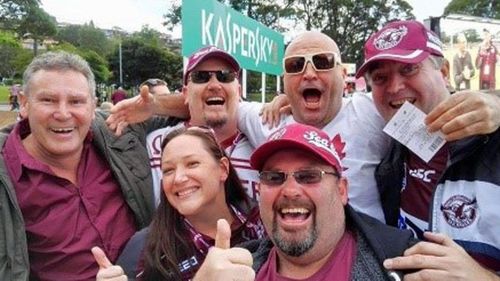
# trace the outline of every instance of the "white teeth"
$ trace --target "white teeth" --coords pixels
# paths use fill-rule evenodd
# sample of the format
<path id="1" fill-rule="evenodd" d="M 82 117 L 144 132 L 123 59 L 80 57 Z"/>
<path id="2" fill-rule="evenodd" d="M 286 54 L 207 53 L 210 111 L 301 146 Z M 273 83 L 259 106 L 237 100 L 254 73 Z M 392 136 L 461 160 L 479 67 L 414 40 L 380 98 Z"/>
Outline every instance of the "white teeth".
<path id="1" fill-rule="evenodd" d="M 309 212 L 310 211 L 304 208 L 283 208 L 285 209 L 281 209 L 281 213 L 286 214 L 308 214 Z"/>
<path id="2" fill-rule="evenodd" d="M 219 101 L 223 102 L 225 100 L 221 97 L 211 97 L 206 100 L 208 101 L 217 101 L 215 102 Z"/>
<path id="3" fill-rule="evenodd" d="M 58 133 L 65 133 L 70 132 L 74 129 L 72 128 L 52 128 L 51 130 Z"/>
<path id="4" fill-rule="evenodd" d="M 411 103 L 414 103 L 415 99 L 410 98 L 407 98 L 399 100 L 395 101 L 393 101 L 392 100 L 391 105 L 396 106 L 400 106 L 402 105 L 407 101 Z"/>
<path id="5" fill-rule="evenodd" d="M 176 193 L 177 195 L 177 196 L 181 197 L 195 192 L 198 189 L 196 188 L 190 188 Z"/>

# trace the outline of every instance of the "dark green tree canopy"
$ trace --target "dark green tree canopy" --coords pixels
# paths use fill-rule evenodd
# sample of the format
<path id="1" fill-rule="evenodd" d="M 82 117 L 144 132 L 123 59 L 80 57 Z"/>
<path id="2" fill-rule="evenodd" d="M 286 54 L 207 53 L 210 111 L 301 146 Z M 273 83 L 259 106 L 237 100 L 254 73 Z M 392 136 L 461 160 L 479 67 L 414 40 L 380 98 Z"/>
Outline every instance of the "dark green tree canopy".
<path id="1" fill-rule="evenodd" d="M 0 0 L 0 28 L 13 30 L 17 29 L 23 18 L 27 16 L 30 10 L 39 7 L 40 1 L 38 0 Z"/>
<path id="2" fill-rule="evenodd" d="M 90 23 L 82 25 L 70 25 L 59 28 L 56 38 L 58 41 L 62 41 L 70 43 L 76 47 L 84 49 L 93 51 L 100 55 L 100 56 L 105 57 L 113 50 L 112 42 L 108 39 L 103 31 L 95 27 L 91 21 Z"/>
<path id="3" fill-rule="evenodd" d="M 182 78 L 182 56 L 170 52 L 166 49 L 151 45 L 144 41 L 137 38 L 125 38 L 122 44 L 122 71 L 125 87 L 135 86 L 150 78 L 161 78 L 173 85 L 178 84 Z M 119 50 L 117 49 L 109 58 L 110 67 L 113 73 L 113 80 L 117 85 L 119 82 Z"/>

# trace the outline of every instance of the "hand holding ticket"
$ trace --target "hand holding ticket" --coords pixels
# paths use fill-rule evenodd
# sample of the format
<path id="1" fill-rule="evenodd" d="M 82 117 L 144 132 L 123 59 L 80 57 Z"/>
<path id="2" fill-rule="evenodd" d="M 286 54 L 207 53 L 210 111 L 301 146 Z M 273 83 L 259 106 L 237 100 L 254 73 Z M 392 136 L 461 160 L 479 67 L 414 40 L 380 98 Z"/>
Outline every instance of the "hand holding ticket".
<path id="1" fill-rule="evenodd" d="M 424 122 L 425 116 L 426 114 L 409 102 L 405 102 L 403 105 L 383 129 L 383 131 L 404 145 L 423 160 L 428 163 L 432 158 L 446 142 L 443 136 L 440 132 L 429 133 Z"/>

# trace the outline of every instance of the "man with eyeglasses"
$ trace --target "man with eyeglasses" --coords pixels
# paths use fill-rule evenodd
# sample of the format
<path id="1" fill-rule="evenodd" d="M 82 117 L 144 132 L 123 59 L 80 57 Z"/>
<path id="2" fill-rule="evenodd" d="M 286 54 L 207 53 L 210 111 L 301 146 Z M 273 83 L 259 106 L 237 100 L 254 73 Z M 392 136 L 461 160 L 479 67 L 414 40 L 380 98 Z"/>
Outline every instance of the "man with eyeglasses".
<path id="1" fill-rule="evenodd" d="M 397 280 L 403 274 L 385 270 L 382 265 L 384 259 L 400 255 L 415 242 L 410 232 L 390 227 L 371 217 L 354 211 L 348 203 L 348 185 L 337 149 L 339 144 L 332 142 L 328 134 L 312 126 L 296 123 L 284 127 L 273 133 L 263 145 L 256 149 L 251 158 L 252 167 L 260 171 L 260 214 L 269 238 L 251 241 L 239 248 L 228 248 L 230 236 L 229 225 L 224 220 L 219 220 L 216 245 L 210 252 L 193 280 L 310 280 Z"/>
<path id="2" fill-rule="evenodd" d="M 244 134 L 240 133 L 237 127 L 238 106 L 241 93 L 241 87 L 238 80 L 240 71 L 240 67 L 237 61 L 230 55 L 224 51 L 213 46 L 207 46 L 198 50 L 189 57 L 183 79 L 182 102 L 188 106 L 190 119 L 186 121 L 181 119 L 177 125 L 163 128 L 152 133 L 148 138 L 148 149 L 151 153 L 151 165 L 154 182 L 154 189 L 158 204 L 160 194 L 162 173 L 160 168 L 161 154 L 161 145 L 163 136 L 174 129 L 184 126 L 207 126 L 213 129 L 219 142 L 226 151 L 238 174 L 249 196 L 254 199 L 258 199 L 258 193 L 255 188 L 258 177 L 258 173 L 250 167 L 249 158 L 254 148 Z M 116 113 L 107 120 L 111 123 L 115 120 L 120 120 L 126 113 L 134 117 L 119 126 L 111 126 L 119 135 L 123 127 L 130 122 L 141 122 L 149 118 L 153 113 L 164 114 L 165 110 L 153 108 L 153 102 L 166 96 L 151 95 L 143 89 L 141 95 L 120 103 L 111 111 Z M 163 103 L 171 108 L 165 112 L 175 115 L 181 106 L 178 101 L 174 103 Z M 136 108 L 142 108 L 143 112 L 138 112 Z"/>
<path id="3" fill-rule="evenodd" d="M 404 257 L 397 258 L 384 264 L 388 269 L 410 269 L 416 271 L 409 276 L 415 280 L 499 280 L 500 264 L 500 209 L 498 202 L 500 195 L 500 133 L 497 122 L 492 122 L 493 132 L 446 143 L 429 162 L 423 161 L 415 154 L 394 140 L 390 150 L 377 169 L 376 174 L 387 223 L 410 229 L 420 238 L 430 240 L 418 244 L 405 252 Z M 372 88 L 375 105 L 386 121 L 390 120 L 405 102 L 410 102 L 425 113 L 430 115 L 443 110 L 443 104 L 453 101 L 446 87 L 446 79 L 441 71 L 443 59 L 442 45 L 437 36 L 417 21 L 401 21 L 388 24 L 371 36 L 365 45 L 365 62 L 357 73 L 357 78 L 363 74 Z M 458 110 L 469 111 L 469 114 L 456 122 L 473 122 L 472 133 L 481 126 L 480 114 L 493 115 L 493 120 L 500 118 L 499 110 L 479 108 L 483 101 L 493 108 L 499 103 L 491 94 L 486 101 L 477 100 L 476 105 L 468 103 L 473 108 L 467 108 L 466 95 L 461 98 Z"/>

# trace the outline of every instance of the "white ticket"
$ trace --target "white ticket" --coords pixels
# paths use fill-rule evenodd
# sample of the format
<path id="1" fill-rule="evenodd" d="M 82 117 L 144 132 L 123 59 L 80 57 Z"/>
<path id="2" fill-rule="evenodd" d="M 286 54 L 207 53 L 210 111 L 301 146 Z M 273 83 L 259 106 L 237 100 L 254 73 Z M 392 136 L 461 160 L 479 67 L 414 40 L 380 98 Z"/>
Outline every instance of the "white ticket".
<path id="1" fill-rule="evenodd" d="M 428 163 L 432 158 L 446 142 L 441 132 L 429 133 L 426 128 L 424 121 L 426 114 L 409 102 L 405 102 L 402 106 L 384 128 L 383 131 L 404 145 L 423 160 Z"/>

